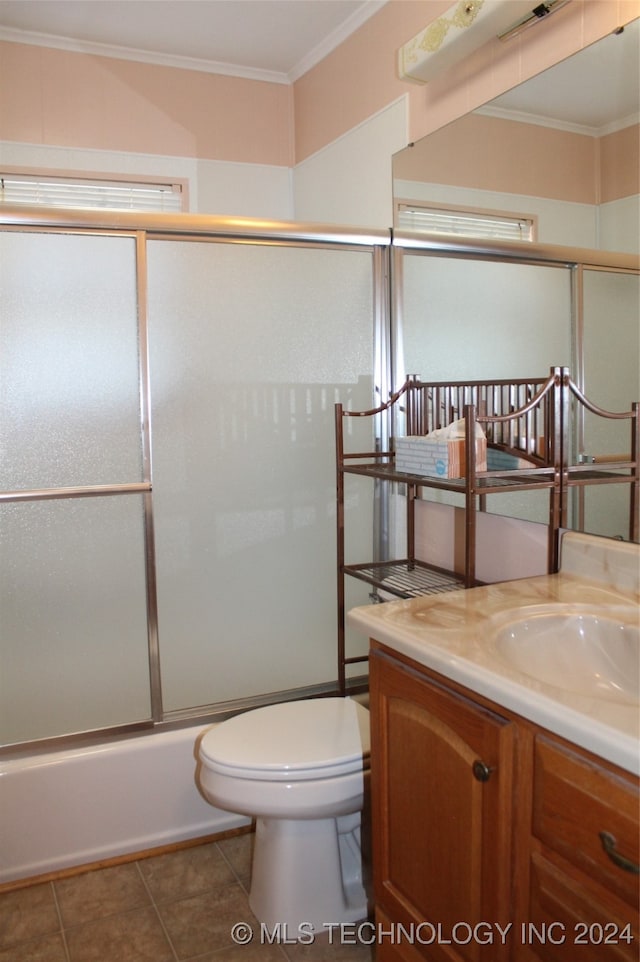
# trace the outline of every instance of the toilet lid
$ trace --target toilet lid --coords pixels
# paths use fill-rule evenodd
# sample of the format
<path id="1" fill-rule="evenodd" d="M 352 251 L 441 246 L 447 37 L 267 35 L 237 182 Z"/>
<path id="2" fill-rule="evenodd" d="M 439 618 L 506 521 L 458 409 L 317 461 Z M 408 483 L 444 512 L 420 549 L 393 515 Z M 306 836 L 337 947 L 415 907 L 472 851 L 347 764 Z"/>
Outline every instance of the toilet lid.
<path id="1" fill-rule="evenodd" d="M 359 770 L 363 767 L 363 756 L 368 756 L 370 745 L 368 709 L 349 698 L 321 698 L 305 701 L 296 701 L 267 706 L 238 715 L 216 726 L 203 736 L 199 749 L 203 762 L 212 769 L 239 778 L 264 778 L 275 780 L 323 778 Z"/>

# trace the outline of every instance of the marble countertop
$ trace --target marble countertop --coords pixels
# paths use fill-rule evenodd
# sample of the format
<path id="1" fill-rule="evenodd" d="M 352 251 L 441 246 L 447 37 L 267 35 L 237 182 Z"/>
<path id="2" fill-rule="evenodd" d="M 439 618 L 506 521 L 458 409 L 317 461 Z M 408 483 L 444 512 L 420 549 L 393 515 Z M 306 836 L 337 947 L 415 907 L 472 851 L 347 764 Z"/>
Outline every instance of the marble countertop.
<path id="1" fill-rule="evenodd" d="M 616 555 L 615 562 L 595 544 L 596 567 L 585 568 L 583 552 L 585 536 L 572 535 L 566 551 L 567 569 L 550 575 L 355 608 L 347 614 L 348 625 L 379 642 L 504 707 L 635 774 L 640 774 L 640 705 L 569 692 L 559 677 L 557 686 L 544 683 L 517 670 L 503 656 L 494 641 L 493 619 L 511 609 L 560 603 L 590 609 L 611 610 L 621 606 L 638 614 L 637 554 L 623 548 L 622 577 Z M 574 565 L 572 554 L 579 560 Z M 609 574 L 618 565 L 615 575 Z"/>

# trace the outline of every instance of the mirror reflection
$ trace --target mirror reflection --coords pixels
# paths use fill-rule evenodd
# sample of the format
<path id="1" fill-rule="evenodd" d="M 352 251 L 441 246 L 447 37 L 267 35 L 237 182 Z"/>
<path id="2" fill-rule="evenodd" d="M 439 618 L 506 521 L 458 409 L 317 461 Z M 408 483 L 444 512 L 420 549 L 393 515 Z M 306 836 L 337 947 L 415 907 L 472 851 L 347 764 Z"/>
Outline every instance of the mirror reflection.
<path id="1" fill-rule="evenodd" d="M 640 20 L 634 20 L 619 33 L 611 35 L 396 154 L 393 159 L 395 226 L 415 230 L 410 211 L 426 206 L 511 214 L 533 224 L 531 240 L 542 243 L 632 253 L 639 253 L 639 190 Z"/>
<path id="2" fill-rule="evenodd" d="M 627 255 L 640 253 L 640 136 L 640 19 L 493 101 L 398 153 L 393 160 L 395 225 L 402 230 L 422 230 L 429 211 L 448 215 L 439 229 L 444 233 L 466 232 L 466 225 L 454 223 L 458 214 L 503 218 L 481 236 L 547 245 L 614 252 L 627 269 L 597 269 L 597 256 L 583 269 L 558 261 L 546 264 L 459 256 L 428 256 L 426 251 L 408 249 L 401 253 L 402 293 L 395 312 L 395 387 L 411 372 L 427 380 L 543 375 L 555 364 L 568 365 L 587 397 L 607 411 L 626 411 L 640 395 L 640 276 Z M 607 485 L 571 499 L 572 526 L 592 533 L 626 537 L 629 495 L 624 485 Z M 614 429 L 602 436 L 588 417 L 575 440 L 575 460 L 606 460 L 625 452 L 629 440 Z M 519 504 L 516 496 L 511 504 L 499 512 L 528 521 L 544 521 L 545 505 Z M 510 219 L 521 234 L 512 236 Z"/>
<path id="3" fill-rule="evenodd" d="M 402 302 L 396 318 L 395 354 L 397 362 L 396 389 L 409 372 L 429 381 L 462 381 L 469 379 L 544 378 L 552 365 L 568 366 L 590 400 L 606 411 L 626 412 L 640 395 L 640 277 L 638 273 L 585 268 L 577 272 L 571 265 L 505 261 L 493 259 L 430 255 L 424 251 L 407 250 L 402 253 Z M 627 485 L 609 485 L 572 492 L 569 526 L 595 534 L 628 537 L 629 491 Z M 571 439 L 573 462 L 620 460 L 630 456 L 628 423 L 588 417 Z M 545 499 L 532 498 L 530 493 L 523 498 L 516 494 L 503 495 L 486 509 L 524 520 L 545 523 L 548 511 Z M 449 504 L 447 497 L 430 492 L 422 497 Z"/>

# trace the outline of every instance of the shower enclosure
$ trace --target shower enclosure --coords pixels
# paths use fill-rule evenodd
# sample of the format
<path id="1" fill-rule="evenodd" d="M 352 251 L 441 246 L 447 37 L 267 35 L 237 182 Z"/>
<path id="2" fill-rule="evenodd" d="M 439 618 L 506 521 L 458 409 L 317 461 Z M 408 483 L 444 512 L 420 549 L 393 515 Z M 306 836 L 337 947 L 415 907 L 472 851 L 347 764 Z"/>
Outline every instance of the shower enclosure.
<path id="1" fill-rule="evenodd" d="M 2 404 L 0 636 L 0 743 L 10 745 L 87 732 L 128 733 L 303 692 L 331 690 L 336 683 L 335 630 L 333 407 L 336 400 L 364 408 L 372 402 L 378 333 L 384 325 L 386 236 L 236 225 L 217 219 L 101 215 L 99 225 L 79 215 L 21 216 L 0 233 Z M 371 543 L 369 496 L 363 487 L 361 537 Z"/>
<path id="2" fill-rule="evenodd" d="M 10 753 L 27 744 L 77 742 L 79 734 L 125 735 L 200 722 L 271 701 L 338 690 L 334 403 L 359 411 L 378 405 L 409 372 L 432 379 L 536 375 L 568 362 L 579 385 L 608 410 L 625 409 L 637 395 L 639 277 L 636 257 L 528 245 L 474 244 L 409 235 L 206 217 L 47 211 L 13 207 L 0 213 L 0 743 Z M 382 557 L 396 535 L 395 515 L 404 493 L 385 498 L 364 479 L 352 479 L 345 505 L 353 560 Z M 576 528 L 616 535 L 625 509 L 600 498 L 584 502 L 571 505 Z M 372 450 L 388 427 L 353 418 L 351 450 Z M 578 451 L 609 454 L 587 421 Z M 367 587 L 350 583 L 346 607 L 368 602 Z M 366 653 L 366 638 L 347 636 L 348 657 Z M 352 664 L 350 682 L 355 687 L 360 669 Z M 527 518 L 514 503 L 511 515 Z"/>

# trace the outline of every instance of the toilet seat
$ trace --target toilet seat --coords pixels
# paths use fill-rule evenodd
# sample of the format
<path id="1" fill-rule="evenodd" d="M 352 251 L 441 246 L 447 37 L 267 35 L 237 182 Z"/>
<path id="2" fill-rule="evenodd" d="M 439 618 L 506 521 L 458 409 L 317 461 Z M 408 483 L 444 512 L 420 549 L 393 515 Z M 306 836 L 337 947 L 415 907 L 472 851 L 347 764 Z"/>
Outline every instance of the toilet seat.
<path id="1" fill-rule="evenodd" d="M 205 734 L 200 745 L 200 755 L 205 765 L 214 771 L 238 778 L 273 781 L 298 781 L 327 778 L 362 771 L 370 751 L 369 713 L 363 706 L 349 698 L 320 698 L 304 701 L 286 702 L 255 709 L 227 720 Z"/>

